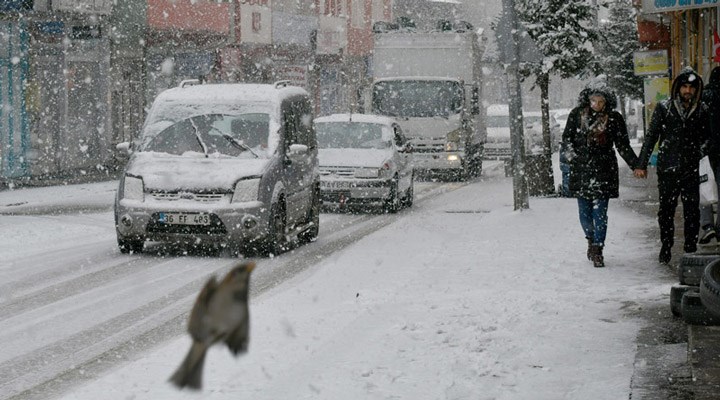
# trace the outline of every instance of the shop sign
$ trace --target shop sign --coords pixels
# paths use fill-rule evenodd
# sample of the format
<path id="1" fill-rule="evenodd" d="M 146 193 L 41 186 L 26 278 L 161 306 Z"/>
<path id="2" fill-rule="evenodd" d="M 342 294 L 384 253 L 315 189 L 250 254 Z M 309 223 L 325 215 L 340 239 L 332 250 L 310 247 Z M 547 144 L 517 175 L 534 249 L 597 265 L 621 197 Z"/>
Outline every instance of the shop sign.
<path id="1" fill-rule="evenodd" d="M 720 0 L 642 0 L 641 13 L 658 13 L 699 8 L 708 8 L 716 6 Z"/>
<path id="2" fill-rule="evenodd" d="M 654 51 L 642 51 L 634 52 L 633 57 L 635 75 L 642 76 L 660 75 L 658 76 L 668 75 L 668 54 L 666 50 L 656 50 Z"/>
<path id="3" fill-rule="evenodd" d="M 52 6 L 54 11 L 61 11 L 81 13 L 101 14 L 106 15 L 111 13 L 114 0 L 52 0 Z"/>
<path id="4" fill-rule="evenodd" d="M 275 76 L 277 80 L 289 80 L 292 85 L 307 88 L 307 67 L 299 65 L 282 65 L 275 68 Z"/>

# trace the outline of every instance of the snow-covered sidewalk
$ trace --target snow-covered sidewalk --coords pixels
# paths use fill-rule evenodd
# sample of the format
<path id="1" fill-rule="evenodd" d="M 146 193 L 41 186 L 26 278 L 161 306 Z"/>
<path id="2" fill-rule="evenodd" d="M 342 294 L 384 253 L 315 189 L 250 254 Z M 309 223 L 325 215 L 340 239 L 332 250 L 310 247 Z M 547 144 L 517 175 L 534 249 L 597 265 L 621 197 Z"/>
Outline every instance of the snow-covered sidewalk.
<path id="1" fill-rule="evenodd" d="M 487 178 L 417 205 L 395 223 L 318 263 L 297 277 L 251 299 L 251 342 L 248 354 L 234 359 L 225 348 L 216 347 L 207 355 L 203 392 L 179 392 L 166 381 L 189 349 L 189 337 L 176 338 L 98 379 L 65 395 L 67 399 L 294 399 L 627 399 L 635 354 L 635 337 L 642 323 L 632 312 L 651 303 L 666 302 L 671 282 L 655 263 L 655 242 L 645 234 L 655 221 L 623 208 L 617 200 L 610 201 L 610 225 L 606 249 L 606 268 L 596 270 L 585 257 L 586 243 L 577 219 L 575 199 L 531 198 L 530 209 L 520 213 L 512 209 L 512 180 L 486 172 Z"/>

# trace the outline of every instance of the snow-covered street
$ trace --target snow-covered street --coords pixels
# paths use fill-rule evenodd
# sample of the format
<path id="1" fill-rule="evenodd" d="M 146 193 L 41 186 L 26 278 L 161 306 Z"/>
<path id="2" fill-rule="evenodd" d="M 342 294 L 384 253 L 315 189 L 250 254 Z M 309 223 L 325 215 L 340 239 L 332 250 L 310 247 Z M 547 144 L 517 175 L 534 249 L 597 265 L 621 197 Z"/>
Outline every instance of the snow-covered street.
<path id="1" fill-rule="evenodd" d="M 532 197 L 529 211 L 512 210 L 512 180 L 503 176 L 501 164 L 486 163 L 483 178 L 467 184 L 418 182 L 416 206 L 395 216 L 323 214 L 319 241 L 272 259 L 259 259 L 253 278 L 250 349 L 246 355 L 234 359 L 225 348 L 212 348 L 206 360 L 203 392 L 179 392 L 166 381 L 189 347 L 190 339 L 183 333 L 186 315 L 200 286 L 211 272 L 220 274 L 233 263 L 227 255 L 204 257 L 155 246 L 143 255 L 121 255 L 116 247 L 111 212 L 74 212 L 64 215 L 18 215 L 1 217 L 0 298 L 0 398 L 131 399 L 222 398 L 287 399 L 376 399 L 399 398 L 436 399 L 627 399 L 635 358 L 635 338 L 644 321 L 636 315 L 641 308 L 665 303 L 672 280 L 655 262 L 655 242 L 647 233 L 655 222 L 611 200 L 605 269 L 595 269 L 585 257 L 585 242 L 577 220 L 575 199 Z M 0 192 L 0 205 L 39 202 L 52 188 Z M 68 187 L 60 189 L 45 202 L 81 203 Z M 105 183 L 92 186 L 111 201 L 113 186 Z"/>

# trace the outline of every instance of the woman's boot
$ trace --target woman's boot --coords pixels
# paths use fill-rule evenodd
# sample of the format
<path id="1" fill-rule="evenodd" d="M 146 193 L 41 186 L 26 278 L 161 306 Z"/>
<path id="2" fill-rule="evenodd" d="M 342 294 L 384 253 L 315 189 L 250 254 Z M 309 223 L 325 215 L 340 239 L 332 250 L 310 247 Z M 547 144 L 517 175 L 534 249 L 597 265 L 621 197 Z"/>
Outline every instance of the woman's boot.
<path id="1" fill-rule="evenodd" d="M 590 261 L 592 261 L 593 251 L 592 247 L 593 245 L 593 240 L 590 238 L 586 237 L 588 244 L 587 255 L 587 259 Z"/>
<path id="2" fill-rule="evenodd" d="M 593 262 L 594 267 L 599 268 L 604 267 L 604 259 L 602 251 L 604 246 L 600 245 L 592 245 L 592 257 L 591 261 Z"/>

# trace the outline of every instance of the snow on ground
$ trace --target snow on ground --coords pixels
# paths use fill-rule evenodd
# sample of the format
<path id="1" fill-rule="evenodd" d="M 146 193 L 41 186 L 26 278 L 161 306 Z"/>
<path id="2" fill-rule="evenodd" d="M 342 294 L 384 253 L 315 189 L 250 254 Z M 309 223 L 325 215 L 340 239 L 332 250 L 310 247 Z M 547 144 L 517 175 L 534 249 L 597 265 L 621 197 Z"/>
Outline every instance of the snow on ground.
<path id="1" fill-rule="evenodd" d="M 586 243 L 577 219 L 575 199 L 531 198 L 530 209 L 522 212 L 512 210 L 512 180 L 490 170 L 482 180 L 417 205 L 397 222 L 328 257 L 297 277 L 251 299 L 251 340 L 249 353 L 234 359 L 224 347 L 213 348 L 206 359 L 203 392 L 178 391 L 166 382 L 191 345 L 188 337 L 174 338 L 152 351 L 67 394 L 65 399 L 320 399 L 627 399 L 635 354 L 635 337 L 642 323 L 632 312 L 650 303 L 665 302 L 670 284 L 655 261 L 655 243 L 645 234 L 655 221 L 625 209 L 614 199 L 610 204 L 610 225 L 606 247 L 606 269 L 595 269 L 585 257 Z"/>

